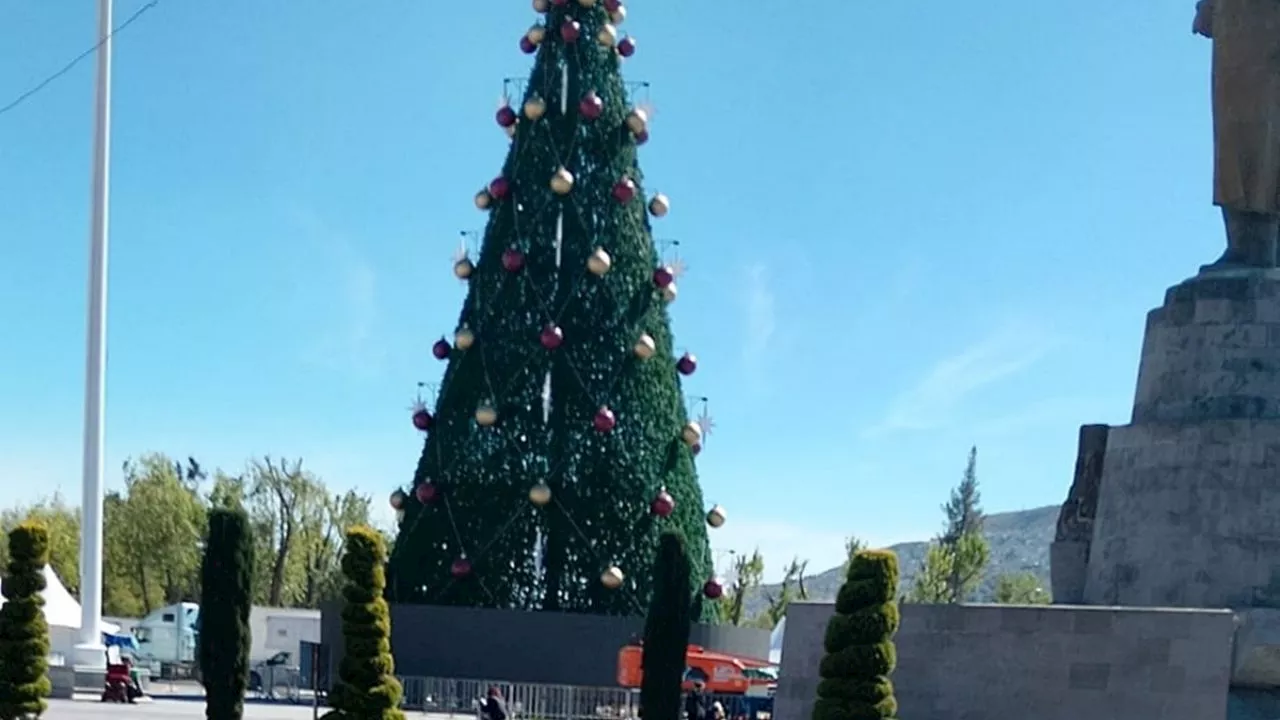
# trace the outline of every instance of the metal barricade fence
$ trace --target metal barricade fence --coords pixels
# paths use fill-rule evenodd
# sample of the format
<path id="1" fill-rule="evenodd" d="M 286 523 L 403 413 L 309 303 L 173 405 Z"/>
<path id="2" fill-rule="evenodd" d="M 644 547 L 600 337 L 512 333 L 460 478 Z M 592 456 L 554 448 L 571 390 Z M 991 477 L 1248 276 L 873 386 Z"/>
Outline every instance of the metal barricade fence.
<path id="1" fill-rule="evenodd" d="M 496 687 L 504 698 L 510 717 L 522 720 L 631 720 L 638 717 L 639 695 L 636 691 L 620 688 L 600 688 L 477 680 L 461 680 L 421 677 L 400 677 L 404 690 L 403 708 L 453 716 L 477 716 L 480 702 L 492 687 Z"/>

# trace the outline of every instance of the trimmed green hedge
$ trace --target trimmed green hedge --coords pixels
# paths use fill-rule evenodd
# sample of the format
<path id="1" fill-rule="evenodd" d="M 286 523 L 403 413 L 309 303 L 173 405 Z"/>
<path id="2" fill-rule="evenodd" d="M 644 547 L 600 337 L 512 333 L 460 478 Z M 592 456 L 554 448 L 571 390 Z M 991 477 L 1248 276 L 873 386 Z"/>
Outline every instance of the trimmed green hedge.
<path id="1" fill-rule="evenodd" d="M 209 530 L 201 568 L 201 604 L 199 620 L 198 663 L 206 697 L 206 717 L 210 720 L 240 720 L 244 714 L 244 698 L 249 682 L 251 639 L 250 619 L 255 558 L 253 533 L 249 518 L 243 509 L 214 508 L 208 515 Z"/>
<path id="2" fill-rule="evenodd" d="M 0 720 L 14 720 L 42 715 L 47 707 L 46 699 L 51 694 L 52 686 L 48 677 L 49 631 L 43 612 L 44 600 L 41 594 L 46 587 L 44 570 L 49 558 L 49 534 L 44 524 L 28 521 L 9 532 L 10 560 L 0 590 L 6 601 L 0 609 Z"/>
<path id="3" fill-rule="evenodd" d="M 885 720 L 896 717 L 897 704 L 889 677 L 896 665 L 896 650 L 891 638 L 899 628 L 900 616 L 896 600 L 899 572 L 896 555 L 888 551 L 863 550 L 857 553 L 850 563 L 845 583 L 838 593 L 834 615 L 829 622 L 824 638 L 824 647 L 827 652 L 819 667 L 820 681 L 811 720 Z"/>
<path id="4" fill-rule="evenodd" d="M 342 568 L 346 581 L 343 591 L 345 603 L 342 615 L 345 652 L 339 667 L 339 680 L 329 697 L 334 710 L 325 716 L 326 720 L 404 720 L 404 714 L 399 708 L 403 692 L 401 684 L 395 677 L 390 641 L 391 624 L 388 604 L 385 599 L 387 550 L 381 534 L 369 527 L 359 526 L 347 530 Z"/>

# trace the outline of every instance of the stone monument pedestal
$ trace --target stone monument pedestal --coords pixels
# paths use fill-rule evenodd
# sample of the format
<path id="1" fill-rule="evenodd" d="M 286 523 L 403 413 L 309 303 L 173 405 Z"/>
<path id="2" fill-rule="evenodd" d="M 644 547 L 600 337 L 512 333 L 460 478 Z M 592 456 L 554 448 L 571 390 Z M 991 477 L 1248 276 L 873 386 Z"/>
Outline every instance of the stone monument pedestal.
<path id="1" fill-rule="evenodd" d="M 1087 562 L 1084 597 L 1087 604 L 1168 607 L 1280 608 L 1280 271 L 1207 271 L 1168 290 L 1163 306 L 1148 315 L 1131 424 L 1109 429 Z"/>

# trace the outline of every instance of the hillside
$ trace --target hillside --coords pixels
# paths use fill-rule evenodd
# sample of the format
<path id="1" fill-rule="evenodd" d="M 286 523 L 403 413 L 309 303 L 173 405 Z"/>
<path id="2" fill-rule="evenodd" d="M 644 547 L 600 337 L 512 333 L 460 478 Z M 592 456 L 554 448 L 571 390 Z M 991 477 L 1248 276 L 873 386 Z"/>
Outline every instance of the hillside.
<path id="1" fill-rule="evenodd" d="M 1047 588 L 1049 583 L 1049 547 L 1054 535 L 1059 506 L 1054 505 L 1027 510 L 987 515 L 985 529 L 991 548 L 991 561 L 985 574 L 978 601 L 990 600 L 996 577 L 1007 573 L 1034 572 Z M 890 548 L 897 553 L 900 561 L 903 590 L 909 588 L 923 560 L 927 546 L 927 541 L 896 544 Z M 833 600 L 842 580 L 839 567 L 806 577 L 805 583 L 811 600 Z M 766 594 L 778 592 L 779 585 L 765 585 L 747 596 L 746 616 L 753 617 L 767 606 Z"/>

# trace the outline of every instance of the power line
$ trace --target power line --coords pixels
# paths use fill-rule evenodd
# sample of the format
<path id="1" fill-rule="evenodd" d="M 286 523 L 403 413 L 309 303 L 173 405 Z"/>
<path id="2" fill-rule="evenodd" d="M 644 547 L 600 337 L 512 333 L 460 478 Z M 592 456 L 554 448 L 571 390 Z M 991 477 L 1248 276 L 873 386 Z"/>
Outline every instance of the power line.
<path id="1" fill-rule="evenodd" d="M 77 66 L 82 61 L 96 52 L 107 42 L 125 29 L 148 11 L 156 7 L 160 0 L 151 0 L 135 12 L 123 22 L 114 28 L 111 33 L 77 56 L 59 70 L 47 77 L 6 105 L 0 108 L 0 116 L 11 111 Z"/>

